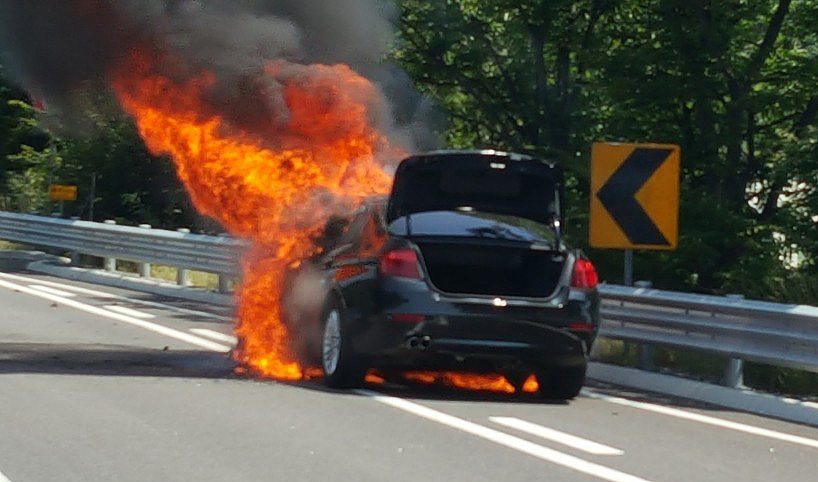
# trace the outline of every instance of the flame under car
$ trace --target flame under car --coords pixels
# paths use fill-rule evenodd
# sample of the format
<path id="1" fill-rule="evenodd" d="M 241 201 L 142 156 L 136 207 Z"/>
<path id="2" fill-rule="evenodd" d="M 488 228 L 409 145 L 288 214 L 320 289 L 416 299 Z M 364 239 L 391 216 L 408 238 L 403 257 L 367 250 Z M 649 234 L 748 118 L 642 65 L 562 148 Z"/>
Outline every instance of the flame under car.
<path id="1" fill-rule="evenodd" d="M 489 151 L 439 151 L 407 158 L 398 168 L 390 198 L 370 200 L 349 218 L 329 221 L 322 243 L 323 254 L 306 261 L 289 278 L 283 309 L 295 349 L 304 366 L 320 366 L 330 387 L 352 387 L 362 383 L 367 369 L 394 370 L 451 370 L 479 373 L 501 373 L 515 385 L 521 385 L 531 373 L 536 374 L 542 396 L 567 400 L 576 396 L 584 382 L 587 360 L 599 326 L 599 299 L 595 269 L 580 251 L 568 247 L 560 234 L 563 215 L 563 175 L 558 165 L 527 156 Z"/>

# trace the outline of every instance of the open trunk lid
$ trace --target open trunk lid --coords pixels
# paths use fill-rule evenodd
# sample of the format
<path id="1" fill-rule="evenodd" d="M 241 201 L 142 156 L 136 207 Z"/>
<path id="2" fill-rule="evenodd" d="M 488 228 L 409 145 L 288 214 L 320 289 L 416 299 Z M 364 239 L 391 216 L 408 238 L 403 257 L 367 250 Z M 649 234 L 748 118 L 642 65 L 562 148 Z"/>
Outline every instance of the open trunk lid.
<path id="1" fill-rule="evenodd" d="M 422 212 L 445 211 L 478 212 L 516 216 L 547 225 L 553 225 L 562 218 L 563 177 L 561 169 L 555 165 L 541 160 L 526 156 L 488 151 L 467 152 L 463 151 L 444 151 L 411 157 L 403 161 L 397 170 L 385 220 L 389 223 L 400 217 Z"/>

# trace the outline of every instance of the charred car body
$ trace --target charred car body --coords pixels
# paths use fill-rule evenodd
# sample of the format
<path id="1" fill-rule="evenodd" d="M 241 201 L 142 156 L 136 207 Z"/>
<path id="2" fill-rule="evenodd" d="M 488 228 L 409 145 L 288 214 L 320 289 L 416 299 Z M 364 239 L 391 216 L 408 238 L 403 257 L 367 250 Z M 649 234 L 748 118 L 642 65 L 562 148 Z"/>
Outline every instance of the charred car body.
<path id="1" fill-rule="evenodd" d="M 328 386 L 347 387 L 362 383 L 366 368 L 457 370 L 475 372 L 500 372 L 518 384 L 530 373 L 536 373 L 544 396 L 567 399 L 575 396 L 582 386 L 588 357 L 599 323 L 599 302 L 593 265 L 561 240 L 560 227 L 563 211 L 563 177 L 559 166 L 526 156 L 488 151 L 439 151 L 407 158 L 397 169 L 391 197 L 366 203 L 342 229 L 337 221 L 329 224 L 323 255 L 308 262 L 291 278 L 291 288 L 284 304 L 286 318 L 303 363 L 322 366 Z"/>

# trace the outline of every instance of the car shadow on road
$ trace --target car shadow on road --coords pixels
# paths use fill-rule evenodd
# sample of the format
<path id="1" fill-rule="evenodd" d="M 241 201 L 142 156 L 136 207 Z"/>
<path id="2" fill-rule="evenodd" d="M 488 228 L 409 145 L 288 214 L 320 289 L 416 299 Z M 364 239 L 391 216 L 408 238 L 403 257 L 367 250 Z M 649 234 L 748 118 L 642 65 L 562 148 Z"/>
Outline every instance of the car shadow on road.
<path id="1" fill-rule="evenodd" d="M 79 375 L 121 376 L 175 377 L 192 378 L 238 378 L 234 373 L 235 363 L 223 354 L 207 351 L 136 348 L 122 345 L 86 344 L 9 343 L 0 343 L 0 374 L 56 374 Z"/>

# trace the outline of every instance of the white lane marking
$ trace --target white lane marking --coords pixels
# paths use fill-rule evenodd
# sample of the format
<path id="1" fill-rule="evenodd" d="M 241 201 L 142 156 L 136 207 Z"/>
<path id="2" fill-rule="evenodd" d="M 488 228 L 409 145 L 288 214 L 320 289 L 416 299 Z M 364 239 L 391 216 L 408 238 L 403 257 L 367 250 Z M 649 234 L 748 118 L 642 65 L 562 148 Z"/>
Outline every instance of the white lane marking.
<path id="1" fill-rule="evenodd" d="M 113 312 L 94 306 L 85 304 L 72 299 L 62 297 L 5 281 L 0 280 L 0 286 L 50 300 L 79 310 L 124 322 L 136 326 L 216 352 L 229 352 L 231 348 L 193 335 L 154 323 Z"/>
<path id="2" fill-rule="evenodd" d="M 1 471 L 0 473 L 0 482 L 11 482 L 11 480 L 6 477 Z"/>
<path id="3" fill-rule="evenodd" d="M 498 417 L 494 416 L 489 418 L 490 421 L 534 435 L 558 443 L 596 455 L 623 455 L 624 451 L 592 441 L 546 427 L 513 417 Z"/>
<path id="4" fill-rule="evenodd" d="M 603 394 L 587 389 L 583 389 L 582 393 L 588 397 L 598 399 L 617 404 L 697 422 L 778 440 L 806 446 L 818 449 L 818 440 L 808 438 L 727 420 L 669 407 L 631 400 Z"/>
<path id="5" fill-rule="evenodd" d="M 524 439 L 447 414 L 407 400 L 381 394 L 367 390 L 356 390 L 356 392 L 370 397 L 379 402 L 421 417 L 462 431 L 558 465 L 605 480 L 616 482 L 646 482 L 644 479 L 598 464 L 587 461 L 534 443 Z"/>
<path id="6" fill-rule="evenodd" d="M 78 293 L 93 296 L 121 300 L 126 300 L 132 303 L 159 308 L 186 314 L 223 321 L 232 321 L 232 318 L 201 311 L 178 307 L 162 303 L 130 298 L 114 294 L 71 285 L 33 278 L 24 277 L 7 273 L 0 273 L 0 277 L 20 281 L 36 283 L 43 285 L 53 286 Z"/>
<path id="7" fill-rule="evenodd" d="M 210 338 L 215 340 L 225 342 L 234 345 L 237 343 L 237 339 L 235 336 L 221 333 L 213 330 L 198 328 L 191 328 L 190 331 L 198 335 Z"/>
<path id="8" fill-rule="evenodd" d="M 156 316 L 152 314 L 142 312 L 125 307 L 117 305 L 104 305 L 104 308 L 129 316 L 142 319 L 149 319 L 156 318 Z"/>
<path id="9" fill-rule="evenodd" d="M 65 297 L 75 297 L 75 294 L 49 287 L 40 285 L 30 284 L 29 287 L 38 290 L 55 295 Z"/>

